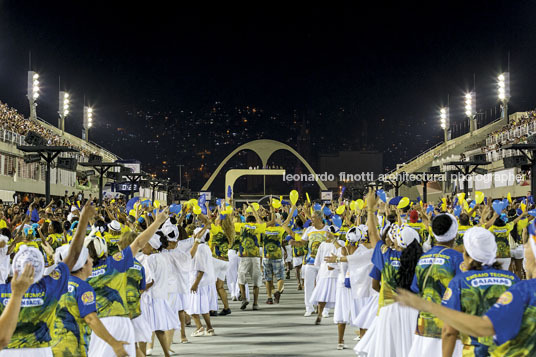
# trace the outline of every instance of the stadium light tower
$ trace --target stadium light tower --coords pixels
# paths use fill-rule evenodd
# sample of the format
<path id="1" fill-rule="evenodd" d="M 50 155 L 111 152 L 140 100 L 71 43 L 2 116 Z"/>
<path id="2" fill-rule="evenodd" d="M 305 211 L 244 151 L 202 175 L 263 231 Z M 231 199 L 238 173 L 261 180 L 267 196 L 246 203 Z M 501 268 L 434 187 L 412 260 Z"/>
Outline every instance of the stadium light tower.
<path id="1" fill-rule="evenodd" d="M 469 92 L 464 95 L 465 113 L 466 117 L 468 117 L 470 121 L 470 132 L 473 132 L 476 128 L 475 122 L 476 114 L 476 98 L 475 92 Z"/>
<path id="2" fill-rule="evenodd" d="M 84 129 L 82 133 L 83 138 L 87 141 L 89 141 L 89 130 L 92 126 L 93 122 L 93 110 L 92 108 L 88 106 L 84 106 L 83 117 L 83 127 Z"/>
<path id="3" fill-rule="evenodd" d="M 508 125 L 508 103 L 510 96 L 510 77 L 509 72 L 505 72 L 498 75 L 497 85 L 498 89 L 498 98 L 502 103 L 503 108 L 502 113 L 503 118 Z"/>
<path id="4" fill-rule="evenodd" d="M 70 98 L 69 93 L 60 90 L 59 95 L 59 115 L 58 128 L 63 131 L 62 132 L 62 136 L 65 130 L 65 119 L 68 115 L 70 111 L 69 112 L 70 104 Z"/>
<path id="5" fill-rule="evenodd" d="M 27 97 L 29 101 L 30 107 L 30 119 L 36 121 L 37 119 L 36 109 L 37 105 L 36 101 L 40 95 L 39 90 L 39 74 L 33 71 L 28 71 L 28 86 Z"/>
<path id="6" fill-rule="evenodd" d="M 448 107 L 444 107 L 440 109 L 440 123 L 441 127 L 444 131 L 444 138 L 445 144 L 448 140 L 448 132 L 450 128 L 449 115 L 449 109 Z"/>

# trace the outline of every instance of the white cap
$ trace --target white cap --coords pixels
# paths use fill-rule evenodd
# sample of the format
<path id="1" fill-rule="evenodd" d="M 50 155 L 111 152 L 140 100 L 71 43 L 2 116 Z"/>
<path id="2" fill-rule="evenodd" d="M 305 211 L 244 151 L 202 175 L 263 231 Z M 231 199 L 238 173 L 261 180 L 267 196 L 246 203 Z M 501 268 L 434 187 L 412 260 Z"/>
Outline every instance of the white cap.
<path id="1" fill-rule="evenodd" d="M 34 283 L 38 282 L 42 278 L 44 273 L 45 265 L 43 254 L 36 248 L 25 245 L 21 245 L 16 255 L 14 256 L 12 264 L 12 270 L 13 274 L 16 272 L 20 274 L 24 269 L 27 264 L 32 264 L 34 267 Z"/>

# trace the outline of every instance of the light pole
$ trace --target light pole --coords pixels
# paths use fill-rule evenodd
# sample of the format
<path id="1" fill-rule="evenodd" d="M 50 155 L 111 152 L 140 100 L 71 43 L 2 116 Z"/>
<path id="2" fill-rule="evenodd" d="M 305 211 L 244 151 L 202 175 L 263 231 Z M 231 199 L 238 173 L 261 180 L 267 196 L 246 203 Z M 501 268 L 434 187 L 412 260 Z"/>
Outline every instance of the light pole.
<path id="1" fill-rule="evenodd" d="M 30 119 L 37 121 L 36 108 L 37 104 L 36 101 L 40 95 L 39 90 L 39 74 L 33 71 L 28 71 L 28 88 L 27 97 L 29 101 L 30 107 Z"/>
<path id="2" fill-rule="evenodd" d="M 465 115 L 469 118 L 470 122 L 470 132 L 472 132 L 477 129 L 476 128 L 475 122 L 476 112 L 476 98 L 475 92 L 470 92 L 466 93 L 464 98 L 466 99 L 464 100 L 465 106 Z"/>
<path id="3" fill-rule="evenodd" d="M 502 116 L 505 120 L 507 125 L 509 120 L 508 117 L 508 103 L 510 96 L 510 77 L 509 72 L 504 72 L 506 73 L 499 74 L 497 83 L 498 89 L 498 99 L 502 102 L 503 108 Z"/>
<path id="4" fill-rule="evenodd" d="M 450 127 L 449 118 L 449 109 L 448 107 L 444 107 L 440 109 L 440 125 L 444 132 L 444 140 L 446 144 L 448 140 L 448 132 Z"/>
<path id="5" fill-rule="evenodd" d="M 59 95 L 59 115 L 58 128 L 62 131 L 62 135 L 64 134 L 65 128 L 65 119 L 69 113 L 70 102 L 70 98 L 69 93 L 60 90 Z"/>
<path id="6" fill-rule="evenodd" d="M 83 137 L 86 141 L 89 141 L 89 130 L 92 126 L 93 120 L 93 111 L 92 107 L 84 106 L 83 119 L 83 127 L 84 129 L 82 133 Z"/>

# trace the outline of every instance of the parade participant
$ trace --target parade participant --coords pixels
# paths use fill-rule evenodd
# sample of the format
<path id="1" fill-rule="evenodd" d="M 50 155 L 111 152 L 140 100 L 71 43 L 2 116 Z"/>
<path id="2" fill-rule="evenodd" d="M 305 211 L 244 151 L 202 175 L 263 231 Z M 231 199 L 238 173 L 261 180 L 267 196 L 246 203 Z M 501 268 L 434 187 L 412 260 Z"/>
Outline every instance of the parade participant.
<path id="1" fill-rule="evenodd" d="M 395 290 L 400 287 L 410 288 L 417 263 L 422 253 L 422 248 L 419 242 L 419 235 L 415 230 L 404 224 L 400 227 L 393 223 L 389 229 L 388 235 L 395 245 L 390 249 L 379 237 L 377 219 L 375 212 L 378 203 L 378 199 L 373 191 L 369 190 L 367 197 L 367 223 L 370 242 L 375 247 L 372 259 L 375 267 L 381 271 L 381 285 L 378 316 L 374 323 L 354 349 L 358 353 L 367 353 L 371 355 L 390 357 L 407 356 L 410 349 L 413 337 L 413 332 L 416 326 L 418 311 L 401 306 L 394 301 Z"/>
<path id="2" fill-rule="evenodd" d="M 320 244 L 327 239 L 328 227 L 324 224 L 322 211 L 313 211 L 312 224 L 303 234 L 300 241 L 292 240 L 289 243 L 294 247 L 308 246 L 307 254 L 305 258 L 304 275 L 304 298 L 306 310 L 304 316 L 311 316 L 314 311 L 314 306 L 310 299 L 314 289 L 318 271 L 318 269 L 315 265 L 315 258 Z"/>
<path id="3" fill-rule="evenodd" d="M 215 333 L 211 323 L 209 311 L 217 310 L 217 303 L 215 289 L 215 279 L 212 255 L 209 247 L 205 244 L 209 238 L 208 225 L 203 228 L 196 228 L 194 231 L 194 244 L 190 251 L 192 259 L 192 268 L 190 276 L 190 306 L 187 311 L 194 321 L 196 325 L 196 330 L 192 333 L 192 337 L 209 336 L 214 336 Z M 203 326 L 200 319 L 200 314 L 203 318 L 206 325 L 206 330 Z"/>
<path id="4" fill-rule="evenodd" d="M 536 352 L 536 345 L 534 339 L 536 326 L 533 322 L 536 309 L 536 299 L 534 295 L 536 288 L 536 280 L 532 279 L 518 282 L 509 287 L 495 301 L 490 298 L 483 308 L 476 302 L 471 300 L 471 307 L 455 293 L 454 289 L 444 297 L 443 306 L 422 299 L 407 291 L 400 291 L 397 300 L 402 304 L 433 314 L 442 320 L 448 326 L 466 336 L 471 336 L 475 340 L 493 340 L 494 344 L 485 352 L 485 348 L 477 350 L 476 346 L 471 347 L 469 353 L 481 355 L 488 353 L 492 356 L 533 356 Z M 491 239 L 483 231 L 475 231 L 470 234 L 472 241 L 468 252 L 464 257 L 470 266 L 481 265 L 480 273 L 491 273 L 495 256 L 486 246 L 490 245 Z M 529 228 L 530 232 L 529 242 L 525 246 L 527 272 L 536 277 L 536 228 L 533 222 Z M 451 308 L 450 299 L 457 300 L 456 305 L 463 305 L 472 311 L 467 311 Z M 513 283 L 511 277 L 504 276 L 499 280 L 497 276 L 492 280 Z M 479 228 L 473 228 L 465 234 L 464 243 L 470 231 Z M 482 310 L 480 314 L 474 314 L 475 310 Z M 488 285 L 487 289 L 499 285 Z M 502 275 L 507 272 L 499 271 Z M 460 277 L 467 274 L 463 273 Z"/>
<path id="5" fill-rule="evenodd" d="M 87 356 L 90 335 L 92 330 L 112 347 L 116 355 L 121 356 L 125 356 L 126 352 L 123 347 L 126 342 L 118 341 L 111 336 L 97 316 L 96 307 L 95 293 L 93 289 L 86 281 L 92 272 L 93 261 L 89 254 L 88 250 L 84 246 L 69 279 L 69 283 L 68 292 L 62 295 L 57 309 L 54 327 L 52 345 L 52 351 L 54 356 Z M 71 248 L 68 244 L 56 249 L 56 256 L 59 263 Z"/>
<path id="6" fill-rule="evenodd" d="M 119 251 L 118 244 L 121 238 L 121 225 L 117 220 L 112 220 L 107 226 L 108 230 L 102 235 L 105 240 L 108 248 L 108 255 L 112 255 Z"/>
<path id="7" fill-rule="evenodd" d="M 222 311 L 219 312 L 218 316 L 225 316 L 231 313 L 228 301 L 228 297 L 224 285 L 229 267 L 229 259 L 228 254 L 229 248 L 234 244 L 234 230 L 232 224 L 231 217 L 228 215 L 216 218 L 214 225 L 207 220 L 204 224 L 210 224 L 210 238 L 209 245 L 212 253 L 215 277 L 216 277 L 216 289 L 219 296 L 222 301 L 223 307 Z"/>
<path id="8" fill-rule="evenodd" d="M 151 342 L 152 330 L 144 314 L 142 314 L 141 307 L 141 297 L 142 291 L 146 290 L 146 273 L 144 268 L 138 259 L 134 256 L 134 265 L 127 270 L 127 304 L 135 335 L 135 339 L 137 346 L 137 350 L 140 349 L 139 344 Z M 137 234 L 131 231 L 127 231 L 123 233 L 119 242 L 118 247 L 121 251 L 133 243 L 137 236 Z M 144 349 L 141 353 L 145 354 Z"/>
<path id="9" fill-rule="evenodd" d="M 285 269 L 283 259 L 282 245 L 285 229 L 279 225 L 274 226 L 267 226 L 265 230 L 261 235 L 261 239 L 263 251 L 263 258 L 262 263 L 267 295 L 267 299 L 266 303 L 268 304 L 279 303 L 281 294 L 282 294 L 284 289 Z M 274 293 L 274 299 L 272 299 L 272 293 L 274 288 L 272 276 L 277 280 L 277 288 Z M 289 217 L 283 225 L 288 225 Z"/>
<path id="10" fill-rule="evenodd" d="M 294 222 L 294 227 L 290 229 L 289 225 L 290 221 L 286 220 L 287 224 L 284 224 L 283 227 L 288 235 L 285 240 L 289 241 L 287 246 L 291 247 L 292 261 L 292 265 L 296 272 L 296 278 L 298 282 L 297 290 L 303 290 L 302 277 L 302 266 L 304 258 L 307 252 L 307 245 L 297 246 L 293 246 L 290 244 L 290 240 L 300 241 L 304 230 L 303 227 L 303 220 L 300 215 L 296 215 Z M 293 217 L 294 212 L 298 209 L 293 205 L 289 213 L 289 217 Z"/>
<path id="11" fill-rule="evenodd" d="M 344 245 L 344 241 L 335 242 L 336 240 L 335 236 L 330 232 L 329 232 L 325 241 L 322 242 L 318 248 L 314 264 L 318 271 L 315 286 L 310 299 L 310 303 L 318 306 L 317 317 L 314 324 L 319 325 L 323 316 L 324 308 L 332 309 L 335 305 L 337 288 L 337 281 L 339 273 L 339 265 L 336 263 L 327 263 L 324 258 L 332 255 L 336 255 L 339 249 Z"/>
<path id="12" fill-rule="evenodd" d="M 51 335 L 57 306 L 62 295 L 68 291 L 68 283 L 71 269 L 75 266 L 83 246 L 85 234 L 85 229 L 77 229 L 70 249 L 64 261 L 59 263 L 55 269 L 47 276 L 43 276 L 45 267 L 44 258 L 39 249 L 25 245 L 21 246 L 13 259 L 12 266 L 13 273 L 21 274 L 27 264 L 32 264 L 35 270 L 33 283 L 22 298 L 22 306 L 15 331 L 6 349 L 0 352 L 0 356 L 52 356 L 51 343 Z M 0 311 L 4 311 L 12 295 L 12 288 L 10 283 L 0 285 L 0 296 L 4 297 L 0 304 Z M 81 216 L 80 221 L 83 226 L 87 226 L 89 219 L 94 213 L 94 208 L 87 203 L 84 207 Z"/>
<path id="13" fill-rule="evenodd" d="M 240 260 L 238 272 L 238 281 L 240 288 L 240 292 L 242 299 L 241 310 L 245 310 L 249 302 L 246 297 L 245 287 L 247 274 L 251 275 L 253 282 L 253 294 L 254 292 L 253 310 L 258 310 L 258 303 L 259 287 L 262 283 L 262 278 L 260 258 L 260 236 L 266 228 L 266 223 L 261 223 L 262 221 L 253 206 L 249 206 L 253 215 L 247 216 L 245 224 L 241 226 L 239 252 Z"/>
<path id="14" fill-rule="evenodd" d="M 125 349 L 129 355 L 135 355 L 135 336 L 133 327 L 129 317 L 126 295 L 126 271 L 134 265 L 133 257 L 143 248 L 158 228 L 167 218 L 169 213 L 167 209 L 158 214 L 154 222 L 134 240 L 131 245 L 111 256 L 107 255 L 106 241 L 98 237 L 87 237 L 85 244 L 94 263 L 92 274 L 88 281 L 95 291 L 97 296 L 97 309 L 99 318 L 110 333 L 116 338 L 127 342 Z M 88 356 L 93 357 L 109 355 L 114 352 L 109 345 L 93 332 L 91 338 L 88 352 Z"/>
<path id="15" fill-rule="evenodd" d="M 464 212 L 465 213 L 461 213 L 458 219 L 458 234 L 455 240 L 455 242 L 454 249 L 460 252 L 461 253 L 463 253 L 463 237 L 466 231 L 472 227 L 470 218 L 468 214 Z"/>
<path id="16" fill-rule="evenodd" d="M 416 268 L 411 290 L 427 300 L 440 303 L 443 296 L 452 278 L 461 272 L 460 267 L 463 261 L 463 255 L 452 248 L 459 231 L 457 219 L 452 214 L 439 214 L 432 220 L 432 230 L 437 244 L 421 256 Z M 442 333 L 443 323 L 436 316 L 420 311 L 417 327 L 410 352 L 408 356 L 414 356 L 433 355 L 442 349 Z M 449 350 L 453 351 L 457 336 L 448 336 L 443 339 L 443 346 L 449 343 Z M 458 340 L 454 354 L 459 356 L 462 347 Z"/>

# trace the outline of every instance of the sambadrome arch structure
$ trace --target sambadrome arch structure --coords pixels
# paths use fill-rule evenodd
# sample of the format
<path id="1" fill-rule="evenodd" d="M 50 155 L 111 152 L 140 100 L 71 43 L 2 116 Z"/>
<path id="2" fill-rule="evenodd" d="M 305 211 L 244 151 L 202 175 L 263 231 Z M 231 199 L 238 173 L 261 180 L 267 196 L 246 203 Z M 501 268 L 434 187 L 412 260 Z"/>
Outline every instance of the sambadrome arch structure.
<path id="1" fill-rule="evenodd" d="M 234 156 L 242 150 L 250 150 L 256 153 L 259 157 L 263 167 L 267 167 L 269 158 L 278 150 L 285 150 L 289 152 L 299 159 L 307 169 L 316 179 L 316 181 L 322 191 L 327 189 L 324 183 L 318 179 L 318 177 L 313 169 L 309 164 L 298 152 L 288 145 L 274 140 L 263 139 L 259 140 L 255 140 L 242 145 L 233 150 L 219 165 L 202 188 L 201 191 L 207 191 L 226 163 Z M 285 170 L 277 169 L 262 169 L 258 170 L 238 169 L 235 169 L 227 171 L 225 181 L 225 189 L 229 186 L 233 187 L 235 182 L 239 177 L 247 175 L 276 175 L 281 176 L 285 174 Z"/>

